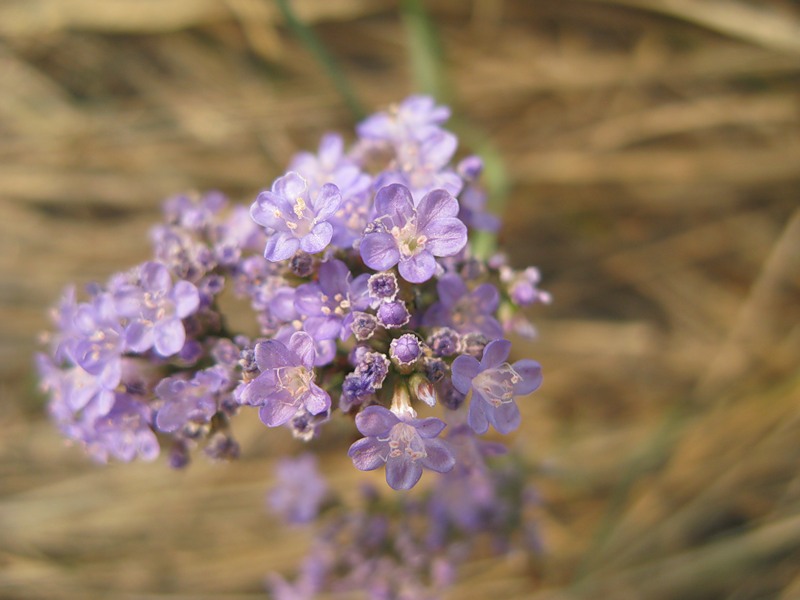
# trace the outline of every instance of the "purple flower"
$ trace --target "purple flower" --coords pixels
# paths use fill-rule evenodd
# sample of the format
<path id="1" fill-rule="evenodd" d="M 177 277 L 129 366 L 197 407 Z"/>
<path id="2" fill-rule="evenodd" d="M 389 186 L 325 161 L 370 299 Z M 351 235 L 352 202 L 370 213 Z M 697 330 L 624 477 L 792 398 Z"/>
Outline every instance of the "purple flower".
<path id="1" fill-rule="evenodd" d="M 268 504 L 273 511 L 290 523 L 299 524 L 310 522 L 316 517 L 322 504 L 328 493 L 328 487 L 318 470 L 315 456 L 308 453 L 292 459 L 286 458 L 279 461 L 276 466 L 276 484 L 268 494 Z"/>
<path id="2" fill-rule="evenodd" d="M 217 411 L 218 403 L 217 395 L 230 383 L 224 368 L 217 366 L 199 372 L 190 380 L 175 376 L 163 379 L 155 388 L 155 395 L 165 403 L 157 412 L 155 423 L 158 430 L 168 433 L 173 433 L 192 425 L 200 425 L 208 423 Z"/>
<path id="3" fill-rule="evenodd" d="M 363 138 L 379 140 L 396 141 L 412 136 L 423 138 L 429 135 L 432 130 L 439 130 L 438 125 L 450 118 L 450 111 L 448 107 L 436 105 L 434 99 L 428 96 L 416 95 L 407 98 L 399 104 L 390 106 L 389 111 L 374 113 L 357 126 L 357 134 Z"/>
<path id="4" fill-rule="evenodd" d="M 444 422 L 436 418 L 416 419 L 408 418 L 402 420 L 389 410 L 381 406 L 373 405 L 367 407 L 356 416 L 356 426 L 365 437 L 352 444 L 348 453 L 359 470 L 373 470 L 385 464 L 386 468 L 386 480 L 389 486 L 396 490 L 406 490 L 412 488 L 419 480 L 422 474 L 423 467 L 442 473 L 451 470 L 455 463 L 452 453 L 446 443 L 436 438 L 446 426 Z"/>
<path id="5" fill-rule="evenodd" d="M 104 415 L 86 422 L 85 434 L 83 440 L 88 454 L 100 462 L 108 462 L 109 456 L 125 462 L 131 461 L 137 457 L 147 461 L 152 461 L 158 456 L 160 449 L 158 441 L 150 426 L 152 422 L 152 409 L 132 395 L 117 393 L 113 407 Z"/>
<path id="6" fill-rule="evenodd" d="M 435 190 L 426 195 L 415 209 L 409 189 L 397 183 L 380 189 L 375 198 L 376 213 L 375 230 L 365 235 L 360 245 L 360 253 L 367 266 L 378 271 L 385 271 L 399 263 L 399 274 L 410 283 L 421 283 L 431 278 L 436 270 L 435 256 L 452 256 L 461 251 L 467 243 L 467 228 L 458 218 L 458 201 L 445 190 Z"/>
<path id="7" fill-rule="evenodd" d="M 463 280 L 457 274 L 446 274 L 436 283 L 439 300 L 430 307 L 423 318 L 423 324 L 427 326 L 443 326 L 452 328 L 461 334 L 473 333 L 481 333 L 487 336 L 490 340 L 500 338 L 503 333 L 502 326 L 493 315 L 499 305 L 500 297 L 496 287 L 489 283 L 484 283 L 470 292 Z"/>
<path id="8" fill-rule="evenodd" d="M 118 313 L 131 319 L 125 331 L 127 345 L 131 350 L 141 353 L 153 347 L 160 356 L 170 356 L 180 351 L 186 341 L 186 331 L 181 320 L 194 312 L 199 304 L 199 293 L 195 285 L 182 279 L 173 286 L 169 272 L 163 264 L 148 261 L 140 267 L 137 285 L 120 283 L 114 291 L 114 300 Z"/>
<path id="9" fill-rule="evenodd" d="M 259 416 L 267 426 L 273 427 L 285 424 L 303 409 L 314 415 L 327 411 L 331 402 L 328 394 L 314 383 L 314 365 L 316 352 L 313 339 L 306 332 L 296 332 L 290 338 L 287 345 L 275 339 L 258 343 L 255 347 L 255 359 L 261 372 L 259 376 L 248 384 L 242 392 L 240 398 L 243 403 L 260 407 Z"/>
<path id="10" fill-rule="evenodd" d="M 257 223 L 274 231 L 267 241 L 264 254 L 269 261 L 276 262 L 291 258 L 299 248 L 310 254 L 321 252 L 330 243 L 333 233 L 333 227 L 328 221 L 340 205 L 341 196 L 337 186 L 328 183 L 322 186 L 316 195 L 310 194 L 306 180 L 295 172 L 290 172 L 275 181 L 270 191 L 261 192 L 251 207 L 250 212 L 252 219 Z"/>
<path id="11" fill-rule="evenodd" d="M 471 428 L 478 434 L 483 434 L 488 430 L 490 423 L 499 433 L 506 434 L 517 428 L 520 422 L 520 412 L 514 400 L 515 396 L 527 395 L 534 391 L 541 385 L 542 379 L 541 368 L 538 362 L 528 359 L 519 360 L 512 365 L 506 362 L 511 348 L 511 343 L 506 340 L 495 340 L 486 345 L 481 362 L 470 355 L 462 355 L 456 358 L 452 365 L 452 383 L 459 392 L 466 394 L 472 389 L 472 399 L 469 407 L 468 422 Z"/>
<path id="12" fill-rule="evenodd" d="M 347 339 L 352 332 L 350 325 L 353 319 L 352 311 L 362 311 L 369 307 L 369 299 L 366 294 L 368 274 L 363 274 L 353 279 L 347 265 L 339 260 L 334 259 L 321 264 L 319 270 L 319 278 L 317 282 L 302 285 L 297 288 L 294 299 L 294 305 L 299 313 L 307 317 L 304 322 L 304 329 L 316 339 L 331 339 L 339 337 L 343 340 Z"/>
<path id="13" fill-rule="evenodd" d="M 114 389 L 119 382 L 121 375 L 121 356 L 125 348 L 124 331 L 119 322 L 119 317 L 114 307 L 113 300 L 109 294 L 101 294 L 94 297 L 92 302 L 79 304 L 73 315 L 72 324 L 73 344 L 71 348 L 71 358 L 84 370 L 98 379 L 106 389 Z"/>

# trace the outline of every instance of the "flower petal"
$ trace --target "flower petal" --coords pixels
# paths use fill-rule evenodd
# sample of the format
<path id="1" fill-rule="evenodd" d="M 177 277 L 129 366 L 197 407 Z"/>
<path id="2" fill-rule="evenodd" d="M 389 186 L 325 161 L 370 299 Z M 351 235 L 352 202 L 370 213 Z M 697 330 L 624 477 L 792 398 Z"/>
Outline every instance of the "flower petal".
<path id="1" fill-rule="evenodd" d="M 330 408 L 331 402 L 329 394 L 315 384 L 311 382 L 308 393 L 303 398 L 304 403 L 306 408 L 311 415 L 316 415 L 326 411 Z"/>
<path id="2" fill-rule="evenodd" d="M 521 421 L 521 417 L 519 409 L 515 402 L 506 402 L 497 407 L 487 408 L 488 416 L 491 423 L 498 432 L 502 434 L 507 434 L 519 427 Z"/>
<path id="3" fill-rule="evenodd" d="M 516 362 L 512 365 L 513 369 L 522 377 L 522 380 L 514 386 L 514 396 L 523 396 L 531 393 L 540 387 L 543 379 L 541 365 L 536 361 L 529 359 L 523 359 Z"/>
<path id="4" fill-rule="evenodd" d="M 298 286 L 294 292 L 294 307 L 301 315 L 312 316 L 317 316 L 322 315 L 322 310 L 323 304 L 321 299 L 322 291 L 318 283 L 309 283 Z"/>
<path id="5" fill-rule="evenodd" d="M 325 316 L 317 316 L 313 317 L 308 317 L 303 323 L 304 332 L 305 331 L 316 339 L 321 340 L 331 340 L 341 335 L 343 327 L 341 318 L 334 316 L 329 317 Z"/>
<path id="6" fill-rule="evenodd" d="M 413 425 L 422 438 L 435 438 L 443 431 L 446 425 L 443 421 L 435 417 L 429 417 L 431 418 L 420 419 L 413 423 Z"/>
<path id="7" fill-rule="evenodd" d="M 175 307 L 175 311 L 177 316 L 182 319 L 193 313 L 197 308 L 199 304 L 199 293 L 196 287 L 191 283 L 184 280 L 176 282 L 171 294 Z"/>
<path id="8" fill-rule="evenodd" d="M 468 293 L 468 289 L 461 277 L 455 274 L 448 274 L 441 277 L 437 283 L 437 290 L 440 302 L 446 307 L 453 307 L 462 297 Z"/>
<path id="9" fill-rule="evenodd" d="M 154 335 L 152 325 L 148 325 L 139 320 L 130 322 L 125 331 L 125 342 L 129 349 L 140 353 L 145 351 L 152 347 L 154 342 Z"/>
<path id="10" fill-rule="evenodd" d="M 333 226 L 325 220 L 317 224 L 304 236 L 300 240 L 300 246 L 305 253 L 313 254 L 323 251 L 329 244 L 333 235 Z"/>
<path id="11" fill-rule="evenodd" d="M 331 183 L 325 183 L 322 187 L 320 191 L 312 201 L 313 208 L 317 221 L 324 221 L 336 212 L 342 201 L 342 197 L 339 188 L 335 185 Z"/>
<path id="12" fill-rule="evenodd" d="M 277 230 L 286 231 L 286 226 L 285 221 L 282 216 L 286 211 L 290 209 L 284 199 L 271 192 L 264 191 L 260 193 L 249 209 L 250 215 L 253 221 L 262 226 Z"/>
<path id="13" fill-rule="evenodd" d="M 500 300 L 499 292 L 495 286 L 490 283 L 484 283 L 477 287 L 470 295 L 471 300 L 479 311 L 486 314 L 492 313 L 498 308 Z"/>
<path id="14" fill-rule="evenodd" d="M 154 340 L 154 346 L 157 353 L 164 357 L 172 355 L 180 351 L 183 347 L 186 340 L 186 334 L 184 326 L 180 319 L 175 318 L 158 321 L 153 328 Z"/>
<path id="15" fill-rule="evenodd" d="M 396 490 L 407 490 L 412 488 L 419 480 L 422 474 L 422 467 L 418 462 L 402 457 L 387 459 L 386 468 L 386 480 L 389 486 Z"/>
<path id="16" fill-rule="evenodd" d="M 379 442 L 373 437 L 367 437 L 359 440 L 352 444 L 348 451 L 348 455 L 353 461 L 355 467 L 360 470 L 365 471 L 373 470 L 381 466 L 385 463 L 385 457 L 388 453 L 385 442 Z"/>
<path id="17" fill-rule="evenodd" d="M 359 247 L 360 254 L 366 265 L 370 268 L 377 271 L 384 271 L 389 269 L 395 265 L 400 259 L 400 252 L 394 239 L 390 234 L 382 232 L 367 234 L 362 240 Z"/>
<path id="18" fill-rule="evenodd" d="M 300 331 L 293 333 L 287 345 L 289 351 L 293 353 L 299 360 L 299 364 L 301 364 L 308 369 L 313 367 L 315 352 L 314 340 L 308 333 Z M 297 366 L 298 362 L 291 361 L 292 366 Z"/>
<path id="19" fill-rule="evenodd" d="M 489 427 L 489 422 L 486 415 L 487 405 L 484 399 L 474 392 L 473 393 L 468 412 L 468 424 L 476 434 L 483 434 L 487 432 Z"/>
<path id="20" fill-rule="evenodd" d="M 425 250 L 405 260 L 400 260 L 398 270 L 402 278 L 411 283 L 422 283 L 430 279 L 436 273 L 436 261 L 432 254 L 426 250 Z"/>
<path id="21" fill-rule="evenodd" d="M 400 184 L 390 184 L 380 189 L 375 196 L 375 206 L 376 212 L 379 216 L 386 215 L 390 216 L 396 225 L 402 225 L 414 215 L 414 206 L 411 194 L 407 187 Z"/>
<path id="22" fill-rule="evenodd" d="M 291 258 L 300 246 L 300 241 L 291 234 L 279 231 L 268 238 L 265 249 L 264 255 L 266 259 L 272 262 L 277 262 Z"/>
<path id="23" fill-rule="evenodd" d="M 492 341 L 486 345 L 480 365 L 482 370 L 490 369 L 498 366 L 505 362 L 510 354 L 511 346 L 511 342 L 507 340 L 501 339 Z"/>
<path id="24" fill-rule="evenodd" d="M 424 467 L 440 473 L 444 473 L 450 471 L 456 462 L 448 443 L 438 439 L 430 439 L 425 441 L 425 448 L 427 456 L 420 461 Z"/>
<path id="25" fill-rule="evenodd" d="M 291 204 L 295 198 L 300 197 L 306 192 L 308 188 L 306 180 L 298 173 L 293 171 L 289 171 L 283 176 L 275 180 L 271 188 L 272 193 L 280 196 Z"/>
<path id="26" fill-rule="evenodd" d="M 291 366 L 290 355 L 289 349 L 282 342 L 272 339 L 266 341 L 257 343 L 254 350 L 256 362 L 259 368 L 264 371 L 287 366 Z"/>
<path id="27" fill-rule="evenodd" d="M 333 259 L 320 265 L 318 277 L 319 286 L 324 294 L 332 297 L 337 293 L 344 293 L 349 276 L 350 272 L 346 264 L 342 260 Z"/>
<path id="28" fill-rule="evenodd" d="M 431 253 L 436 256 L 453 256 L 462 250 L 465 246 L 467 242 L 467 229 L 465 224 L 460 220 L 456 218 L 440 218 L 429 223 L 419 232 L 427 237 L 426 248 Z"/>
<path id="29" fill-rule="evenodd" d="M 364 436 L 384 436 L 399 420 L 396 415 L 389 410 L 382 406 L 376 405 L 371 405 L 362 410 L 356 417 L 355 422 L 358 429 Z"/>
<path id="30" fill-rule="evenodd" d="M 454 387 L 463 394 L 467 394 L 472 386 L 472 380 L 477 376 L 481 369 L 480 361 L 469 355 L 460 355 L 453 361 L 451 369 L 452 382 Z"/>
<path id="31" fill-rule="evenodd" d="M 424 229 L 430 222 L 440 219 L 457 217 L 459 210 L 459 205 L 457 200 L 449 193 L 443 189 L 434 189 L 423 197 L 417 206 L 418 224 L 418 230 Z"/>
<path id="32" fill-rule="evenodd" d="M 283 394 L 278 393 L 268 398 L 266 403 L 259 409 L 259 417 L 263 423 L 269 427 L 274 427 L 282 425 L 292 419 L 297 412 L 297 407 L 291 404 L 282 401 Z M 290 399 L 288 391 L 285 396 Z"/>

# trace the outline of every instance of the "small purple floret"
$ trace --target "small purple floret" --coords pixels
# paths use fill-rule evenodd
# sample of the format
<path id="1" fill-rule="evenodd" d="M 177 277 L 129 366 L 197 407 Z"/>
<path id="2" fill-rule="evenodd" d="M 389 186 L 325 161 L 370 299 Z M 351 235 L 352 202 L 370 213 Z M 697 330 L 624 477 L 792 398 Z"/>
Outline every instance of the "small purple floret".
<path id="1" fill-rule="evenodd" d="M 414 419 L 401 419 L 389 410 L 381 406 L 375 405 L 366 408 L 356 416 L 356 426 L 365 437 L 352 444 L 348 453 L 356 467 L 361 470 L 373 470 L 386 465 L 386 480 L 389 486 L 396 490 L 406 490 L 412 488 L 419 480 L 422 474 L 423 467 L 441 473 L 447 472 L 453 468 L 455 461 L 450 449 L 446 443 L 436 438 L 445 427 L 445 423 L 438 418 Z"/>
<path id="2" fill-rule="evenodd" d="M 520 422 L 520 413 L 513 397 L 530 394 L 540 386 L 542 381 L 541 367 L 538 362 L 528 359 L 519 360 L 512 365 L 506 362 L 511 348 L 511 343 L 506 340 L 495 340 L 486 345 L 481 362 L 470 355 L 462 355 L 456 358 L 452 365 L 452 383 L 459 392 L 466 394 L 472 389 L 472 399 L 469 407 L 468 422 L 471 428 L 478 434 L 484 434 L 491 424 L 499 433 L 506 434 L 516 429 Z"/>
<path id="3" fill-rule="evenodd" d="M 240 396 L 242 403 L 260 407 L 259 414 L 262 421 L 269 427 L 282 425 L 290 421 L 298 411 L 305 410 L 314 415 L 327 411 L 330 407 L 331 401 L 328 393 L 314 383 L 314 364 L 316 355 L 314 341 L 306 332 L 295 332 L 286 344 L 274 339 L 258 343 L 255 347 L 255 358 L 261 373 L 245 387 Z"/>
<path id="4" fill-rule="evenodd" d="M 341 202 L 341 196 L 337 187 L 329 183 L 324 184 L 316 195 L 310 195 L 306 180 L 297 173 L 291 171 L 273 183 L 271 190 L 261 192 L 251 207 L 250 212 L 252 219 L 257 223 L 273 231 L 267 241 L 264 254 L 267 260 L 274 262 L 290 259 L 299 249 L 311 255 L 320 252 L 330 244 L 333 233 L 333 227 L 328 221 L 338 208 Z"/>
<path id="5" fill-rule="evenodd" d="M 378 271 L 385 271 L 397 264 L 401 277 L 412 283 L 422 283 L 433 277 L 436 271 L 436 256 L 444 257 L 455 255 L 463 249 L 467 241 L 467 228 L 458 218 L 458 201 L 447 191 L 438 189 L 426 194 L 415 209 L 411 194 L 407 187 L 399 184 L 393 184 L 379 189 L 375 199 L 376 215 L 374 231 L 365 235 L 359 247 L 361 256 L 368 267 Z"/>

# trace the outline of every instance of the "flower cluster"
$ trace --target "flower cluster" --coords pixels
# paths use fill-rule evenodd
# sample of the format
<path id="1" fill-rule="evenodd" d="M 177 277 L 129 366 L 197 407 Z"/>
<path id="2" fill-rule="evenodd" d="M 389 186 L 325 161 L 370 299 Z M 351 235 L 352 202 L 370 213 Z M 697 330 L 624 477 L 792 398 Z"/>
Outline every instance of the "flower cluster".
<path id="1" fill-rule="evenodd" d="M 468 240 L 472 230 L 496 230 L 498 220 L 484 211 L 480 158 L 471 155 L 454 164 L 458 139 L 442 126 L 450 112 L 427 97 L 416 96 L 366 119 L 357 127 L 358 139 L 348 148 L 339 135 L 325 135 L 316 153 L 303 153 L 248 207 L 231 207 L 220 193 L 178 196 L 166 202 L 164 222 L 153 230 L 154 259 L 88 288 L 84 300 L 68 288 L 54 314 L 55 331 L 46 336 L 49 351 L 38 356 L 42 387 L 50 396 L 50 412 L 66 437 L 82 445 L 97 460 L 153 459 L 164 449 L 172 466 L 184 467 L 197 447 L 213 458 L 231 459 L 240 453 L 229 424 L 236 413 L 254 406 L 266 427 L 287 427 L 303 441 L 316 437 L 331 418 L 350 418 L 362 437 L 349 446 L 349 455 L 358 470 L 384 469 L 388 486 L 401 491 L 415 486 L 425 470 L 446 473 L 460 472 L 458 451 L 443 433 L 448 425 L 483 435 L 491 427 L 503 435 L 519 427 L 520 415 L 515 399 L 533 392 L 542 382 L 539 364 L 527 359 L 510 362 L 506 333 L 533 330 L 518 309 L 550 298 L 537 288 L 540 274 L 533 268 L 515 272 L 500 254 L 485 260 L 473 254 Z M 232 331 L 221 294 L 252 307 L 252 330 Z M 418 418 L 417 409 L 439 412 Z"/>

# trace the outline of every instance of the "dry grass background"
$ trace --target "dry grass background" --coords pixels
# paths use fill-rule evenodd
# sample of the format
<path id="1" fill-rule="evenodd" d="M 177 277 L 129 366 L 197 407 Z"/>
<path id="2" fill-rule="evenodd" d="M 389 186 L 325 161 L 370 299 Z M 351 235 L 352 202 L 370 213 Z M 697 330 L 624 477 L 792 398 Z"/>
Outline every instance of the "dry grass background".
<path id="1" fill-rule="evenodd" d="M 336 58 L 368 111 L 403 97 L 425 82 L 444 91 L 468 146 L 494 149 L 503 161 L 510 185 L 501 237 L 515 265 L 539 264 L 556 303 L 533 314 L 542 335 L 516 352 L 540 359 L 546 371 L 544 389 L 523 402 L 525 422 L 514 442 L 535 466 L 543 503 L 538 516 L 548 554 L 534 565 L 517 556 L 471 564 L 451 598 L 578 599 L 800 599 L 800 203 L 800 3 L 787 0 L 439 0 L 425 3 L 442 47 L 441 71 L 426 74 L 413 66 L 420 28 L 405 4 L 384 0 L 295 0 L 296 12 Z M 319 63 L 285 24 L 275 4 L 267 0 L 6 0 L 0 4 L 0 452 L 0 598 L 258 598 L 265 571 L 292 569 L 306 548 L 307 534 L 281 527 L 261 510 L 273 458 L 294 442 L 240 416 L 244 458 L 233 465 L 197 464 L 177 475 L 162 464 L 95 467 L 62 441 L 45 417 L 30 366 L 37 332 L 46 327 L 46 311 L 66 282 L 99 279 L 149 256 L 146 235 L 164 197 L 188 189 L 218 188 L 247 203 L 278 175 L 294 151 L 313 147 L 326 130 L 352 131 L 354 117 Z M 318 446 L 325 467 L 345 494 L 367 476 L 352 469 L 335 445 Z"/>

